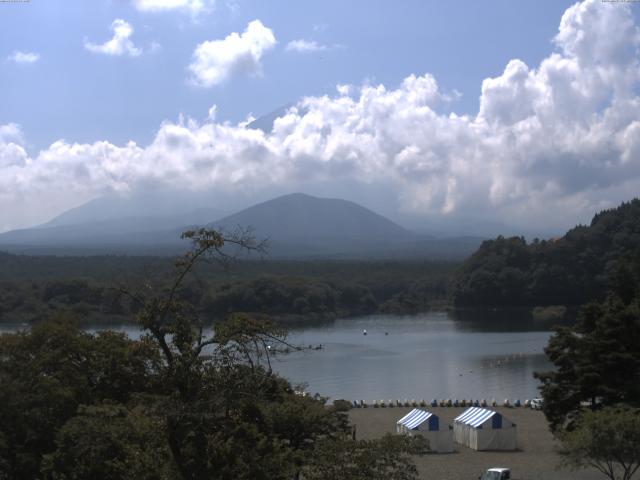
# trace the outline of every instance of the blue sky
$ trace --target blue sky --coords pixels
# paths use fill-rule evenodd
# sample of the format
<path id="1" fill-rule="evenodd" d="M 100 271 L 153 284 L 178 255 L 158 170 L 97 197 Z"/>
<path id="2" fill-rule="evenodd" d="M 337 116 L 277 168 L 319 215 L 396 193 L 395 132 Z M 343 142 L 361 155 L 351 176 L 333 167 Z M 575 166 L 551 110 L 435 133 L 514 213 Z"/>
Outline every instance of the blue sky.
<path id="1" fill-rule="evenodd" d="M 42 223 L 65 210 L 104 195 L 144 195 L 146 191 L 210 193 L 217 203 L 243 205 L 293 191 L 351 199 L 392 217 L 424 222 L 482 220 L 557 231 L 590 218 L 594 212 L 634 197 L 640 189 L 640 3 L 585 0 L 575 3 L 560 0 L 406 1 L 353 0 L 320 2 L 225 0 L 33 0 L 22 3 L 0 3 L 0 231 Z M 247 127 L 248 114 L 258 117 L 287 104 L 269 132 Z"/>
<path id="2" fill-rule="evenodd" d="M 397 2 L 368 0 L 307 2 L 285 1 L 218 1 L 212 9 L 194 17 L 189 11 L 139 12 L 130 1 L 75 0 L 55 1 L 32 0 L 28 3 L 0 5 L 0 57 L 5 58 L 15 51 L 37 52 L 41 58 L 32 65 L 0 64 L 0 124 L 14 122 L 22 126 L 30 151 L 44 148 L 57 139 L 90 143 L 105 138 L 119 144 L 132 140 L 144 144 L 150 142 L 162 120 L 174 120 L 181 114 L 204 119 L 212 104 L 217 104 L 219 120 L 240 121 L 250 113 L 258 117 L 304 96 L 333 93 L 337 84 L 381 83 L 393 87 L 410 74 L 432 73 L 444 90 L 459 91 L 463 96 L 449 108 L 460 113 L 476 113 L 482 79 L 500 74 L 509 59 L 518 58 L 535 65 L 549 53 L 551 39 L 558 30 L 558 19 L 571 2 L 555 0 L 503 1 L 415 1 Z M 196 45 L 207 40 L 222 39 L 232 32 L 242 32 L 248 23 L 256 18 L 273 31 L 278 44 L 262 57 L 262 76 L 235 75 L 223 84 L 205 88 L 189 85 L 187 68 Z M 111 38 L 110 24 L 116 19 L 123 19 L 133 27 L 132 42 L 144 49 L 159 43 L 159 49 L 136 57 L 96 55 L 84 49 L 85 39 L 98 43 Z M 285 50 L 288 41 L 304 39 L 331 47 L 325 51 L 299 55 Z"/>

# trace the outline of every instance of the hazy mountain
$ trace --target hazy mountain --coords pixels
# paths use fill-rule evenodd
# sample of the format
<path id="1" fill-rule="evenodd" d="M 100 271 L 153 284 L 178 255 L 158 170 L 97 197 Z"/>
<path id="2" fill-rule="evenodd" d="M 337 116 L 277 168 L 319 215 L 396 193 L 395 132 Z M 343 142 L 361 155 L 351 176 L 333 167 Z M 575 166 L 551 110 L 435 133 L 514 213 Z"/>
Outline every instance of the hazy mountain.
<path id="1" fill-rule="evenodd" d="M 49 223 L 35 228 L 10 231 L 0 235 L 0 247 L 4 245 L 33 247 L 37 246 L 60 247 L 84 247 L 95 249 L 112 246 L 125 247 L 129 245 L 147 246 L 153 246 L 178 243 L 179 233 L 173 234 L 174 230 L 181 230 L 190 225 L 205 225 L 216 214 L 216 210 L 201 209 L 193 212 L 189 212 L 179 215 L 148 217 L 127 217 L 62 225 L 58 225 Z M 167 232 L 172 232 L 170 237 Z"/>
<path id="2" fill-rule="evenodd" d="M 257 118 L 248 124 L 247 124 L 246 128 L 262 130 L 264 133 L 268 134 L 272 132 L 275 120 L 280 117 L 283 117 L 294 104 L 287 104 Z M 298 110 L 301 115 L 305 115 L 309 110 L 304 107 L 298 107 Z"/>
<path id="3" fill-rule="evenodd" d="M 253 206 L 214 222 L 215 226 L 233 227 L 238 225 L 251 226 L 257 235 L 269 237 L 274 240 L 307 241 L 338 238 L 343 239 L 355 239 L 373 242 L 396 241 L 400 239 L 414 238 L 415 234 L 364 207 L 347 200 L 319 198 L 300 193 L 296 193 L 279 197 Z"/>
<path id="4" fill-rule="evenodd" d="M 251 207 L 212 223 L 212 227 L 230 231 L 239 226 L 252 228 L 255 236 L 260 239 L 267 238 L 270 244 L 269 253 L 272 257 L 328 256 L 335 257 L 345 256 L 365 258 L 380 257 L 436 256 L 449 258 L 466 256 L 476 248 L 482 239 L 469 237 L 454 239 L 439 239 L 415 233 L 368 209 L 353 202 L 339 199 L 319 198 L 300 193 L 296 193 L 279 197 Z"/>
<path id="5" fill-rule="evenodd" d="M 205 225 L 229 231 L 239 227 L 252 228 L 257 239 L 268 239 L 270 244 L 268 255 L 274 258 L 327 257 L 371 258 L 376 257 L 423 257 L 462 258 L 477 248 L 482 239 L 476 237 L 438 238 L 415 233 L 360 205 L 346 200 L 321 198 L 298 193 L 279 197 L 253 206 L 215 221 L 217 211 L 213 209 L 202 209 L 180 214 L 145 216 L 129 216 L 129 212 L 148 212 L 145 205 L 131 203 L 130 199 L 99 199 L 68 211 L 45 224 L 31 229 L 16 230 L 0 234 L 0 249 L 25 253 L 86 254 L 107 253 L 156 254 L 174 254 L 185 250 L 185 243 L 179 239 L 180 233 L 192 226 Z M 156 211 L 164 210 L 160 205 Z"/>
<path id="6" fill-rule="evenodd" d="M 269 113 L 261 116 L 257 118 L 248 124 L 247 123 L 247 128 L 261 130 L 267 134 L 271 133 L 275 120 L 279 117 L 284 116 L 291 105 L 286 105 L 276 109 Z"/>
<path id="7" fill-rule="evenodd" d="M 143 194 L 127 196 L 106 196 L 94 199 L 80 206 L 66 211 L 38 227 L 43 228 L 90 223 L 131 218 L 146 218 L 150 221 L 155 218 L 160 228 L 168 229 L 167 225 L 162 226 L 163 221 L 173 223 L 172 218 L 178 219 L 183 215 L 183 224 L 191 223 L 196 218 L 195 224 L 202 221 L 209 222 L 213 219 L 231 212 L 225 208 L 214 208 L 209 194 L 205 192 L 183 192 L 171 191 L 167 192 L 151 191 Z M 190 219 L 184 219 L 185 214 L 190 215 Z M 204 221 L 206 215 L 210 216 Z"/>
<path id="8" fill-rule="evenodd" d="M 541 238 L 551 238 L 560 234 L 560 231 L 553 229 L 545 229 L 539 228 L 535 229 L 518 227 L 507 223 L 459 215 L 452 218 L 444 216 L 424 216 L 400 214 L 392 218 L 415 232 L 438 237 L 450 237 L 473 236 L 491 238 L 499 235 L 508 236 L 523 236 L 528 239 Z"/>

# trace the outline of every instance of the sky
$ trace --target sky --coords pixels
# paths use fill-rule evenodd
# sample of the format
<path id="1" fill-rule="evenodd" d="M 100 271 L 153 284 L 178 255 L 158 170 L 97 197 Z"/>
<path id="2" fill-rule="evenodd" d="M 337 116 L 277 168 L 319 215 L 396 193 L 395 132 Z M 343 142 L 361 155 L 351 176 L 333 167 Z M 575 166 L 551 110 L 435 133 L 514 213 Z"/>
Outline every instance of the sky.
<path id="1" fill-rule="evenodd" d="M 64 211 L 103 195 L 142 195 L 146 192 L 210 192 L 215 203 L 240 205 L 295 191 L 354 200 L 390 216 L 418 219 L 485 220 L 541 229 L 565 228 L 590 219 L 594 212 L 633 198 L 640 189 L 639 2 L 588 0 L 577 3 L 554 0 L 381 1 L 367 0 L 309 2 L 242 0 L 33 0 L 0 4 L 0 232 L 41 223 Z M 285 107 L 269 132 L 247 127 L 253 119 Z"/>

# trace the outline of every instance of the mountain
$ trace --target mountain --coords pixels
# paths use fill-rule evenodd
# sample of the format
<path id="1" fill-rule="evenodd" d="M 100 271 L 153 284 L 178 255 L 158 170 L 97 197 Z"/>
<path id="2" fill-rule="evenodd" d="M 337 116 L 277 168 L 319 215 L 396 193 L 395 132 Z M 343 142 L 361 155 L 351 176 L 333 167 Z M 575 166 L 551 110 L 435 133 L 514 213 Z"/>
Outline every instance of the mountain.
<path id="1" fill-rule="evenodd" d="M 80 206 L 66 211 L 47 222 L 35 227 L 10 231 L 0 234 L 0 248 L 16 252 L 31 254 L 87 254 L 110 253 L 175 253 L 184 247 L 175 231 L 182 231 L 189 225 L 204 225 L 225 214 L 225 210 L 206 206 L 212 203 L 207 193 L 168 191 L 151 191 L 144 194 L 125 196 L 106 196 L 94 199 Z"/>
<path id="2" fill-rule="evenodd" d="M 268 113 L 257 118 L 248 124 L 247 124 L 246 128 L 261 130 L 266 134 L 268 134 L 272 132 L 275 120 L 280 117 L 284 116 L 292 105 L 290 104 L 288 105 L 282 106 Z"/>
<path id="3" fill-rule="evenodd" d="M 154 216 L 150 216 L 148 210 L 133 207 L 123 199 L 104 199 L 92 202 L 66 212 L 45 224 L 34 228 L 13 231 L 0 234 L 0 249 L 27 254 L 70 254 L 79 255 L 113 253 L 142 254 L 178 254 L 186 249 L 185 241 L 180 240 L 180 233 L 194 226 L 203 225 L 230 232 L 239 227 L 252 229 L 256 239 L 267 239 L 269 243 L 268 255 L 272 258 L 410 258 L 418 257 L 441 258 L 462 258 L 472 252 L 482 242 L 478 237 L 437 238 L 415 233 L 356 203 L 339 199 L 320 198 L 300 193 L 296 193 L 279 197 L 250 207 L 216 221 L 216 210 L 202 209 L 186 213 L 157 215 L 163 209 L 159 205 Z M 129 212 L 148 214 L 144 216 L 127 216 Z M 112 211 L 104 206 L 114 206 Z"/>
<path id="4" fill-rule="evenodd" d="M 167 242 L 163 240 L 168 230 L 180 230 L 187 225 L 204 225 L 216 214 L 215 210 L 200 209 L 195 211 L 177 215 L 150 217 L 127 217 L 67 224 L 48 223 L 34 228 L 15 230 L 0 234 L 0 245 L 47 246 L 72 246 L 76 247 L 83 246 L 95 248 L 117 245 L 123 246 L 130 245 L 141 245 Z"/>
<path id="5" fill-rule="evenodd" d="M 366 208 L 353 202 L 340 199 L 319 198 L 300 193 L 295 193 L 276 198 L 253 206 L 212 223 L 211 227 L 223 230 L 232 230 L 238 227 L 251 227 L 256 238 L 269 240 L 269 256 L 274 257 L 329 257 L 368 258 L 391 257 L 395 258 L 424 257 L 463 258 L 480 245 L 481 239 L 473 237 L 441 239 L 417 234 Z"/>
<path id="6" fill-rule="evenodd" d="M 274 125 L 276 119 L 285 116 L 289 110 L 295 105 L 293 104 L 288 104 L 277 108 L 270 112 L 257 118 L 246 125 L 246 128 L 261 130 L 266 134 L 272 133 Z M 308 112 L 308 108 L 301 106 L 297 106 L 298 115 L 304 116 Z"/>
<path id="7" fill-rule="evenodd" d="M 151 223 L 155 218 L 160 228 L 167 228 L 166 224 L 162 227 L 163 221 L 173 223 L 172 217 L 177 221 L 183 216 L 183 223 L 190 223 L 195 219 L 197 224 L 205 218 L 204 223 L 230 212 L 223 209 L 209 207 L 212 203 L 210 196 L 206 193 L 149 191 L 142 194 L 124 196 L 110 195 L 97 198 L 87 202 L 80 206 L 66 211 L 37 228 L 44 228 L 84 224 L 107 221 L 114 221 L 131 218 L 147 219 Z M 184 220 L 184 214 L 191 216 L 188 220 Z"/>
<path id="8" fill-rule="evenodd" d="M 416 235 L 382 216 L 355 203 L 346 200 L 319 198 L 300 193 L 296 193 L 276 198 L 253 206 L 212 223 L 212 225 L 227 228 L 239 225 L 252 227 L 257 235 L 267 237 L 273 240 L 299 241 L 304 242 L 324 241 L 328 239 L 351 239 L 375 243 L 410 239 L 414 239 Z"/>

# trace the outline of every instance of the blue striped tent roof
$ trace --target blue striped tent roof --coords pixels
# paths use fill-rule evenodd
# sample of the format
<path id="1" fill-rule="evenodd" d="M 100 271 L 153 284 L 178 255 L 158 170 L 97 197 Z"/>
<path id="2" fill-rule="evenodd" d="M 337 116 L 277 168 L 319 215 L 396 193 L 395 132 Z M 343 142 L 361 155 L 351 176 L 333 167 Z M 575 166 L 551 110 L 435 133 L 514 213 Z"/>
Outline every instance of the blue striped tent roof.
<path id="1" fill-rule="evenodd" d="M 429 412 L 419 409 L 414 409 L 403 417 L 397 421 L 397 423 L 403 425 L 409 429 L 413 429 L 417 427 L 429 419 L 433 414 Z"/>
<path id="2" fill-rule="evenodd" d="M 472 427 L 476 428 L 484 423 L 488 419 L 494 416 L 494 415 L 498 415 L 497 412 L 482 408 L 477 407 L 473 407 L 468 409 L 459 416 L 454 419 L 454 421 L 463 423 Z"/>

